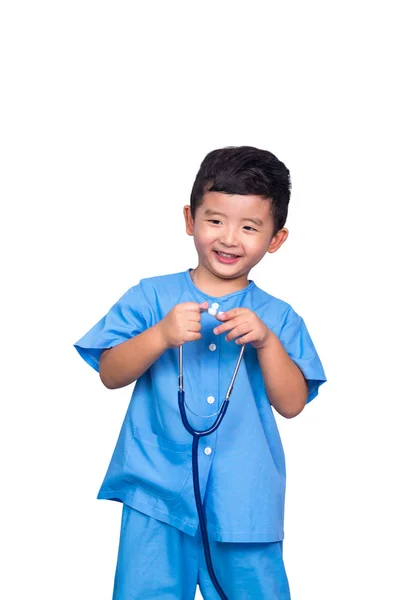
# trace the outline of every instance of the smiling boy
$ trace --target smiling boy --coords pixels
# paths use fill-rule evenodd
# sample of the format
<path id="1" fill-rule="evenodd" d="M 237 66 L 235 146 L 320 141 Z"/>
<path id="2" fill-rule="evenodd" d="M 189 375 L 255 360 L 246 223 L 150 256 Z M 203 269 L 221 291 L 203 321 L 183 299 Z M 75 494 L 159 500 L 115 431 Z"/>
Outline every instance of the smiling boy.
<path id="1" fill-rule="evenodd" d="M 285 227 L 276 231 L 269 200 L 257 195 L 229 195 L 219 192 L 207 192 L 195 213 L 196 219 L 192 216 L 192 207 L 184 206 L 184 214 L 187 233 L 193 236 L 200 263 L 192 273 L 192 279 L 198 288 L 216 297 L 248 287 L 247 277 L 250 271 L 266 254 L 276 252 L 288 237 L 288 231 Z M 216 335 L 228 332 L 227 341 L 236 339 L 236 343 L 243 344 L 249 343 L 258 350 L 258 357 L 270 403 L 284 417 L 294 417 L 302 411 L 306 403 L 308 392 L 307 383 L 301 371 L 287 354 L 278 338 L 252 310 L 243 307 L 233 309 L 217 317 L 225 323 L 213 329 Z"/>
<path id="2" fill-rule="evenodd" d="M 252 269 L 266 254 L 276 252 L 288 237 L 286 222 L 291 187 L 289 169 L 270 152 L 251 147 L 231 147 L 213 151 L 204 158 L 192 188 L 190 205 L 183 207 L 187 234 L 193 237 L 198 256 L 198 266 L 179 273 L 144 279 L 125 293 L 96 325 L 74 345 L 83 358 L 100 373 L 101 380 L 110 390 L 136 382 L 116 447 L 98 497 L 116 500 L 124 503 L 113 599 L 150 598 L 193 600 L 198 583 L 205 600 L 219 598 L 206 568 L 193 491 L 191 467 L 191 437 L 182 424 L 177 402 L 178 348 L 184 344 L 186 400 L 192 426 L 202 431 L 215 419 L 232 375 L 241 345 L 246 345 L 228 410 L 218 431 L 200 439 L 198 456 L 201 495 L 206 514 L 213 564 L 218 580 L 229 600 L 257 599 L 288 600 L 291 595 L 283 561 L 284 511 L 286 475 L 284 453 L 272 408 L 288 419 L 298 415 L 317 394 L 319 387 L 327 378 L 303 319 L 286 303 L 263 290 L 247 277 Z M 216 317 L 202 311 L 216 302 L 220 309 Z"/>

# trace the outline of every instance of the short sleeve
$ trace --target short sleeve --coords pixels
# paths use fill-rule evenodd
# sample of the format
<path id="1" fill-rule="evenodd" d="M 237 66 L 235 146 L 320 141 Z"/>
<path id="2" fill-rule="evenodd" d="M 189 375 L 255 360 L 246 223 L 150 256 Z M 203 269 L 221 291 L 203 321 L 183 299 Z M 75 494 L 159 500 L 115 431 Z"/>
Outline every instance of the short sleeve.
<path id="1" fill-rule="evenodd" d="M 140 286 L 135 286 L 126 292 L 111 308 L 108 313 L 81 338 L 74 345 L 81 357 L 92 367 L 99 372 L 99 363 L 101 354 L 103 350 L 111 348 L 137 335 L 145 330 L 150 326 L 149 322 L 149 312 L 146 305 L 146 301 L 140 289 Z"/>
<path id="2" fill-rule="evenodd" d="M 279 336 L 281 342 L 292 360 L 296 363 L 303 373 L 308 382 L 309 392 L 307 403 L 314 399 L 318 394 L 319 387 L 327 380 L 324 371 L 322 364 L 313 343 L 306 326 L 303 320 L 294 310 L 290 308 Z"/>

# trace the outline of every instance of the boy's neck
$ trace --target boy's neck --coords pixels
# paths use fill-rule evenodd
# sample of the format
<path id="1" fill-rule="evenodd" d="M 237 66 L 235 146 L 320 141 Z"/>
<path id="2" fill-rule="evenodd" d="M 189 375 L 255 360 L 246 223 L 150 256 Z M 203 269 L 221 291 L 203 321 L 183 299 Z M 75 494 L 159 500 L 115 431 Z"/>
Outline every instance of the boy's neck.
<path id="1" fill-rule="evenodd" d="M 202 291 L 202 292 L 214 297 L 221 297 L 240 290 L 248 286 L 249 282 L 246 275 L 233 279 L 224 279 L 216 276 L 199 264 L 195 269 L 190 271 L 190 275 L 195 286 Z"/>

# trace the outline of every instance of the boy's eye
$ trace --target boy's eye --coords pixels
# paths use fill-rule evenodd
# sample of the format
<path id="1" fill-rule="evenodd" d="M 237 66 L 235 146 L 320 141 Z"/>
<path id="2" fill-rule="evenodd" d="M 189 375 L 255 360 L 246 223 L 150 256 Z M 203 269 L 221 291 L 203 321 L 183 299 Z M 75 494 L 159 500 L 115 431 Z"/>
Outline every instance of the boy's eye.
<path id="1" fill-rule="evenodd" d="M 207 221 L 211 223 L 217 225 L 222 224 L 222 221 L 215 219 L 212 219 L 210 220 Z M 259 231 L 250 226 L 244 226 L 244 229 L 247 230 L 256 232 Z"/>

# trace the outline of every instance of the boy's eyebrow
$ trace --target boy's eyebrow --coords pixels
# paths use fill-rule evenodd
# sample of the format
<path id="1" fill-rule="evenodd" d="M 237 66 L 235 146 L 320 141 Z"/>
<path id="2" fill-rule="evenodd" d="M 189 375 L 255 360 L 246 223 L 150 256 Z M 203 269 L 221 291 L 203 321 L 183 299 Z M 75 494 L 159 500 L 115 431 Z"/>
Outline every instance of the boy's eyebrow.
<path id="1" fill-rule="evenodd" d="M 245 221 L 249 221 L 259 226 L 263 226 L 263 221 L 260 219 L 256 217 L 248 217 L 241 220 Z M 209 216 L 218 215 L 223 217 L 227 217 L 227 215 L 223 213 L 209 209 L 207 209 L 204 214 L 204 216 Z"/>

